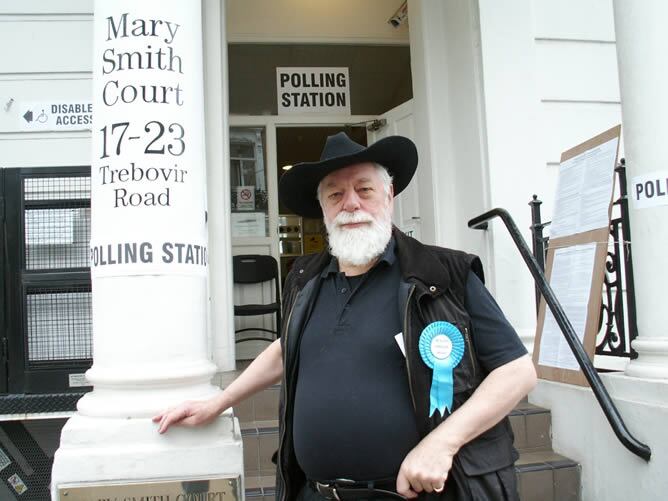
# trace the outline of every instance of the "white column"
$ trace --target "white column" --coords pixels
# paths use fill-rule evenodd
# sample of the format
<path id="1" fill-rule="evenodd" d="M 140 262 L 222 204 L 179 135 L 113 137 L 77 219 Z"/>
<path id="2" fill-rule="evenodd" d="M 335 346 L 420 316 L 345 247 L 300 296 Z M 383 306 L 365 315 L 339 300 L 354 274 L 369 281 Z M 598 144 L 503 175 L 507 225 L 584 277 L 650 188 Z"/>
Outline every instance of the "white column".
<path id="1" fill-rule="evenodd" d="M 668 277 L 668 205 L 662 205 L 646 208 L 635 207 L 633 178 L 655 172 L 666 178 L 668 174 L 668 158 L 665 147 L 665 139 L 668 135 L 668 67 L 665 60 L 668 49 L 668 33 L 665 28 L 665 21 L 668 17 L 668 3 L 662 0 L 614 0 L 614 10 L 616 38 L 622 108 L 624 144 L 629 186 L 631 229 L 636 302 L 639 335 L 632 345 L 638 353 L 638 358 L 630 362 L 625 372 L 630 376 L 668 379 L 668 328 L 664 316 L 666 304 Z"/>
<path id="2" fill-rule="evenodd" d="M 206 177 L 201 3 L 182 0 L 109 1 L 96 0 L 94 26 L 92 163 L 91 168 L 91 270 L 93 293 L 94 363 L 86 376 L 95 388 L 78 402 L 78 414 L 66 423 L 54 461 L 52 487 L 55 500 L 59 485 L 152 480 L 182 480 L 241 476 L 243 465 L 238 424 L 228 412 L 209 426 L 195 430 L 175 428 L 160 436 L 150 418 L 165 408 L 189 399 L 206 399 L 221 391 L 210 383 L 217 367 L 211 362 L 207 336 L 207 284 Z M 229 262 L 217 262 L 217 273 L 230 276 Z"/>
<path id="3" fill-rule="evenodd" d="M 235 341 L 233 307 L 233 282 L 231 278 L 232 247 L 230 229 L 230 195 L 229 154 L 229 121 L 227 63 L 227 47 L 225 27 L 225 6 L 223 0 L 204 0 L 203 7 L 205 78 L 204 82 L 207 166 L 208 231 L 209 239 L 209 307 L 212 355 L 220 372 L 235 370 Z"/>

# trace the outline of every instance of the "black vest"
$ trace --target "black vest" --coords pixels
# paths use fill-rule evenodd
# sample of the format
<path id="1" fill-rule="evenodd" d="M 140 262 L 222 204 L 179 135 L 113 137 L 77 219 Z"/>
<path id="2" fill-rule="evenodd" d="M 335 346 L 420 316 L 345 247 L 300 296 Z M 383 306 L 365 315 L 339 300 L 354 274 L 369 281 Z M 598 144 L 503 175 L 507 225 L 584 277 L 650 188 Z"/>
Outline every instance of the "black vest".
<path id="1" fill-rule="evenodd" d="M 395 229 L 394 233 L 402 276 L 399 293 L 399 305 L 406 350 L 407 370 L 416 419 L 421 436 L 425 436 L 445 419 L 438 411 L 430 418 L 428 405 L 433 371 L 422 361 L 418 347 L 418 339 L 424 327 L 435 321 L 447 321 L 458 327 L 465 339 L 465 355 L 453 371 L 454 387 L 453 412 L 467 400 L 485 377 L 475 355 L 471 334 L 470 318 L 464 307 L 466 280 L 471 269 L 483 280 L 482 266 L 478 257 L 459 251 L 424 245 Z M 282 342 L 284 362 L 284 374 L 281 392 L 277 486 L 277 500 L 294 500 L 305 480 L 295 458 L 292 441 L 292 408 L 297 375 L 299 344 L 304 321 L 307 317 L 318 281 L 317 277 L 332 257 L 327 253 L 301 257 L 296 261 L 284 287 L 284 321 Z M 455 457 L 450 475 L 449 490 L 456 489 L 456 499 L 516 499 L 515 475 L 512 466 L 518 456 L 513 447 L 513 437 L 508 418 L 503 420 L 461 448 Z M 446 495 L 430 494 L 423 499 L 436 500 Z"/>

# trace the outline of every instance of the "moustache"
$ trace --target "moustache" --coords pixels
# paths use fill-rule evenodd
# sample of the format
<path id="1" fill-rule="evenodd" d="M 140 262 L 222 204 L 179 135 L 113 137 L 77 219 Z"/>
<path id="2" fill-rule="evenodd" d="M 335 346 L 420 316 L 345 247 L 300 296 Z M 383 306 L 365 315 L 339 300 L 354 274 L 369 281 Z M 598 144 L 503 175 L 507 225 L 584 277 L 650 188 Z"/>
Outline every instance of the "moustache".
<path id="1" fill-rule="evenodd" d="M 347 224 L 366 223 L 373 223 L 374 219 L 371 215 L 365 212 L 354 212 L 356 213 L 341 212 L 335 217 L 334 222 L 335 226 L 339 227 Z"/>

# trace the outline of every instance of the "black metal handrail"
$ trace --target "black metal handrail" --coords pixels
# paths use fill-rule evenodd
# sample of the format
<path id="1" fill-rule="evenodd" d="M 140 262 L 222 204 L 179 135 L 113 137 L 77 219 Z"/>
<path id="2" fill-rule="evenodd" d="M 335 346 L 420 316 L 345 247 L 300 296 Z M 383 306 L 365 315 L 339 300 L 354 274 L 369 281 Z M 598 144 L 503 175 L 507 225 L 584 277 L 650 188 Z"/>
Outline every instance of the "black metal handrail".
<path id="1" fill-rule="evenodd" d="M 628 430 L 621 416 L 584 349 L 562 307 L 511 216 L 505 209 L 496 208 L 470 220 L 467 225 L 473 229 L 487 229 L 489 220 L 499 216 L 503 221 L 543 296 L 563 334 L 587 380 L 599 404 L 618 439 L 628 450 L 647 461 L 651 458 L 651 449 L 633 436 Z"/>

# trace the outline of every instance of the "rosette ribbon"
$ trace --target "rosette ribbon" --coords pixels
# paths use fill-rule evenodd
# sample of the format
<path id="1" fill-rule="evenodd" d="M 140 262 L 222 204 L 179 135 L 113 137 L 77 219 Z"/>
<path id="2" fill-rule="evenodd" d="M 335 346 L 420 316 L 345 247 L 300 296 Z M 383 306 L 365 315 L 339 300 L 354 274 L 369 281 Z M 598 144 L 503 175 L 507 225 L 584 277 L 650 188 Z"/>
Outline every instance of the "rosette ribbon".
<path id="1" fill-rule="evenodd" d="M 430 393 L 430 409 L 429 416 L 431 417 L 437 409 L 443 417 L 447 408 L 448 412 L 452 412 L 453 396 L 453 369 L 461 362 L 465 349 L 464 339 L 458 328 L 451 323 L 443 321 L 437 321 L 426 326 L 419 337 L 419 350 L 422 358 L 426 365 L 433 370 L 432 383 Z"/>

